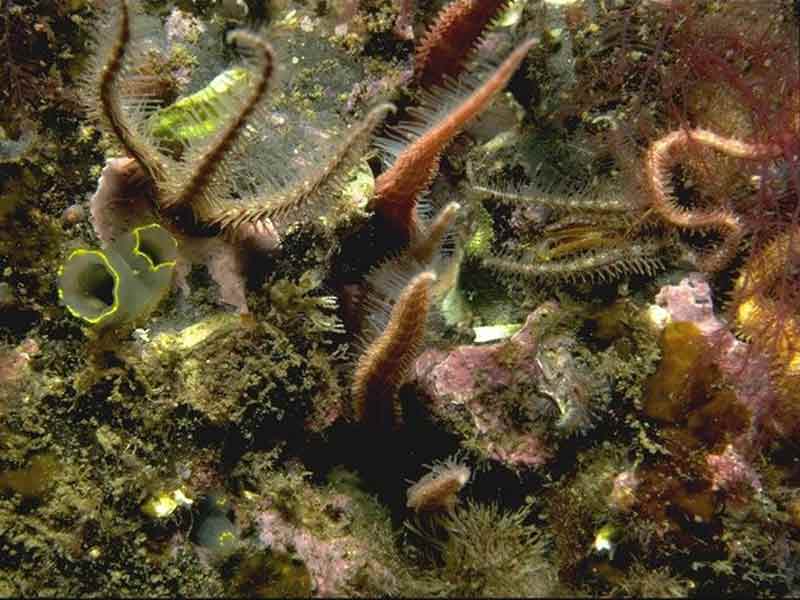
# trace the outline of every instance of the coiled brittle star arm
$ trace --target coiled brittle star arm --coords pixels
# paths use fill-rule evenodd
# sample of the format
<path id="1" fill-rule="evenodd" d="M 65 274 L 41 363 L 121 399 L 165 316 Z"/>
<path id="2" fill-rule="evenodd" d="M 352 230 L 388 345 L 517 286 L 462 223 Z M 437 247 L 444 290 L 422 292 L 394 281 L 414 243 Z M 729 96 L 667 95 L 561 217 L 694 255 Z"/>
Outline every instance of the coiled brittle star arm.
<path id="1" fill-rule="evenodd" d="M 714 229 L 724 237 L 718 249 L 706 253 L 698 259 L 698 267 L 707 272 L 717 271 L 725 267 L 734 256 L 744 235 L 744 227 L 737 215 L 727 208 L 717 208 L 709 210 L 692 210 L 680 206 L 674 198 L 670 184 L 671 170 L 692 144 L 702 144 L 730 157 L 754 160 L 774 159 L 780 157 L 781 151 L 779 145 L 750 143 L 719 135 L 703 128 L 675 130 L 652 143 L 645 156 L 645 175 L 652 208 L 666 222 L 679 227 L 692 230 Z"/>

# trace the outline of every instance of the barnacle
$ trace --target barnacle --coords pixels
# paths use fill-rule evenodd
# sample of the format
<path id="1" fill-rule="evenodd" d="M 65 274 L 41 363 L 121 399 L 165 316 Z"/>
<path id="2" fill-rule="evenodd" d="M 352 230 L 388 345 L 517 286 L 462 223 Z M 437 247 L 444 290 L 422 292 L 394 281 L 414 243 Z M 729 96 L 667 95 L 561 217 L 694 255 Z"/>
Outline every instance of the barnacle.
<path id="1" fill-rule="evenodd" d="M 430 467 L 430 471 L 407 489 L 407 507 L 411 508 L 417 512 L 445 509 L 452 510 L 458 501 L 458 492 L 468 483 L 471 473 L 469 467 L 461 463 L 455 458 L 451 458 L 442 462 L 436 463 Z"/>

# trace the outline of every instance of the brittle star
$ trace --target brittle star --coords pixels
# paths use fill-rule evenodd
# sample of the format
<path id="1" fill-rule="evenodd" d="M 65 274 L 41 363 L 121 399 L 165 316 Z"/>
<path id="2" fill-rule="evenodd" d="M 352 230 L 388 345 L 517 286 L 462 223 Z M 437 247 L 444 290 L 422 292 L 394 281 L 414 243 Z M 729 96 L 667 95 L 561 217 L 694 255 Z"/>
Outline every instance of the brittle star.
<path id="1" fill-rule="evenodd" d="M 670 182 L 671 170 L 690 148 L 691 144 L 698 144 L 712 148 L 730 157 L 754 160 L 777 159 L 782 155 L 782 149 L 776 144 L 749 143 L 723 136 L 704 129 L 697 128 L 672 131 L 651 144 L 646 154 L 644 163 L 645 181 L 652 210 L 666 222 L 681 228 L 693 230 L 716 230 L 724 237 L 718 249 L 708 252 L 697 260 L 698 267 L 707 272 L 717 271 L 725 267 L 733 258 L 745 233 L 745 229 L 739 217 L 730 208 L 720 207 L 708 210 L 692 210 L 679 205 L 673 195 Z"/>

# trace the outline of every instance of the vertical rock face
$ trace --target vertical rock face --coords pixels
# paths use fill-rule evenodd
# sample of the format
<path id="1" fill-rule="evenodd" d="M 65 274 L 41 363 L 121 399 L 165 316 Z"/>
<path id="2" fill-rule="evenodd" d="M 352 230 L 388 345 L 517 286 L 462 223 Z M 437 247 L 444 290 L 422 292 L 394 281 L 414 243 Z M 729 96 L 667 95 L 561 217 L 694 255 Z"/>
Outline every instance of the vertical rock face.
<path id="1" fill-rule="evenodd" d="M 0 596 L 467 597 L 796 595 L 800 553 L 799 378 L 800 69 L 794 0 L 514 0 L 0 0 L 0 425 Z M 103 329 L 70 314 L 58 300 L 58 267 L 90 247 L 106 258 L 137 228 L 157 223 L 177 239 L 176 286 L 142 321 Z M 114 297 L 113 280 L 121 265 L 111 271 L 81 268 L 67 274 L 87 304 L 67 303 L 79 315 Z M 146 275 L 158 240 L 139 237 L 128 279 Z M 361 385 L 351 386 L 370 329 L 378 340 Z M 94 81 L 79 86 L 93 35 L 100 38 Z M 105 129 L 81 108 L 92 85 L 96 112 L 115 112 Z M 422 268 L 403 282 L 391 272 L 414 259 Z M 398 302 L 404 288 L 419 274 L 414 301 Z M 144 297 L 124 284 L 116 298 Z M 686 262 L 716 275 L 685 274 Z M 381 209 L 380 194 L 399 202 Z"/>

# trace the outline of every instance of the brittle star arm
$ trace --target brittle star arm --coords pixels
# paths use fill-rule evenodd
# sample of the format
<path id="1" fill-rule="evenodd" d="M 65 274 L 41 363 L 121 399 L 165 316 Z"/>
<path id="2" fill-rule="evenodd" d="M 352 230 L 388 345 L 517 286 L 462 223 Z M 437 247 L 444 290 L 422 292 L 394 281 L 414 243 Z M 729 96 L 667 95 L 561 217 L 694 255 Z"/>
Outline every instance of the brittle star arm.
<path id="1" fill-rule="evenodd" d="M 675 130 L 652 143 L 645 156 L 645 181 L 650 197 L 652 209 L 665 221 L 676 226 L 693 230 L 709 229 L 718 231 L 724 238 L 719 247 L 707 253 L 698 260 L 698 266 L 704 271 L 713 272 L 724 268 L 734 256 L 744 235 L 744 227 L 737 215 L 726 207 L 709 210 L 691 210 L 680 206 L 674 198 L 670 184 L 671 170 L 693 142 L 709 147 L 731 157 L 756 160 L 771 159 L 781 156 L 781 148 L 773 144 L 750 143 L 719 135 L 703 128 Z"/>

